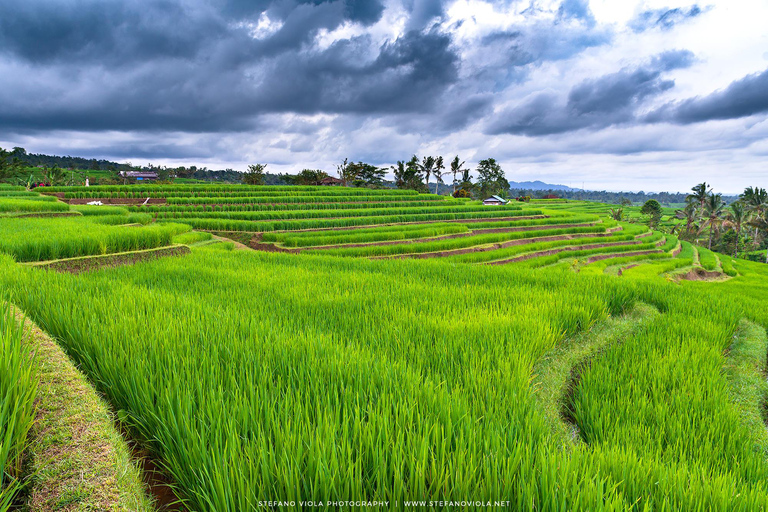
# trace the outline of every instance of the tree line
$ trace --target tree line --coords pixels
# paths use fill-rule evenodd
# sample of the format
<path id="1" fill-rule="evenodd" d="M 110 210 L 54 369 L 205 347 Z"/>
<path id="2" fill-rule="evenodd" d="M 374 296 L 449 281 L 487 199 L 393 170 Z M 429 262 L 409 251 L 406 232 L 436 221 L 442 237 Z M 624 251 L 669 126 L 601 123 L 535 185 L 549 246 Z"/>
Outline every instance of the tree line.
<path id="1" fill-rule="evenodd" d="M 465 167 L 465 163 L 456 155 L 446 168 L 443 156 L 425 156 L 420 158 L 414 154 L 409 161 L 399 161 L 391 167 L 379 167 L 363 162 L 352 162 L 346 159 L 336 167 L 337 179 L 322 170 L 305 169 L 296 175 L 278 174 L 279 178 L 288 184 L 303 185 L 317 185 L 328 183 L 344 186 L 378 188 L 390 186 L 384 179 L 388 170 L 394 174 L 394 187 L 401 189 L 409 189 L 425 193 L 430 192 L 430 180 L 434 178 L 434 193 L 437 194 L 439 185 L 445 183 L 445 176 L 452 176 L 452 194 L 456 197 L 477 197 L 484 198 L 494 194 L 509 198 L 509 184 L 500 165 L 492 158 L 481 160 L 475 169 L 476 179 L 470 169 Z M 265 184 L 267 164 L 251 164 L 241 178 L 244 183 L 254 185 Z"/>
<path id="2" fill-rule="evenodd" d="M 670 232 L 682 239 L 696 243 L 705 242 L 708 249 L 738 257 L 749 251 L 767 249 L 765 260 L 768 264 L 768 191 L 759 187 L 747 187 L 729 206 L 720 193 L 715 193 L 709 184 L 703 182 L 691 188 L 691 193 L 686 196 L 685 206 L 674 211 L 674 217 L 682 222 L 672 227 Z M 657 200 L 649 199 L 641 209 L 641 213 L 647 215 L 652 228 L 657 227 L 662 217 L 662 209 Z M 622 209 L 611 209 L 611 215 L 615 218 L 622 218 Z"/>

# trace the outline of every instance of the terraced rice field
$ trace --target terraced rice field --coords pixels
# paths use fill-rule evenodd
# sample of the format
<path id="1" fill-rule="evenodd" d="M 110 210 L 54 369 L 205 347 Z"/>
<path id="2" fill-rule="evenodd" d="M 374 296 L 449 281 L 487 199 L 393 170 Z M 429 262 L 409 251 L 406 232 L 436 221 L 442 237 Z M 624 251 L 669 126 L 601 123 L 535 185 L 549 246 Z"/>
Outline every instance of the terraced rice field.
<path id="1" fill-rule="evenodd" d="M 354 509 L 359 503 L 385 503 L 375 508 L 564 510 L 768 510 L 768 436 L 760 414 L 768 399 L 761 372 L 767 363 L 766 267 L 708 252 L 639 224 L 612 221 L 597 207 L 557 202 L 517 203 L 499 207 L 404 191 L 289 187 L 131 187 L 49 190 L 72 202 L 93 198 L 123 200 L 125 211 L 105 208 L 103 217 L 77 205 L 78 218 L 26 220 L 79 222 L 83 231 L 195 228 L 163 242 L 190 245 L 190 254 L 73 275 L 16 264 L 11 255 L 0 256 L 0 290 L 56 338 L 111 403 L 126 428 L 164 468 L 188 510 L 233 511 L 280 508 L 274 501 L 293 503 L 289 508 Z M 148 222 L 144 228 L 88 220 L 112 216 L 126 223 L 132 214 Z M 252 250 L 232 251 L 205 230 L 248 244 Z M 717 281 L 677 279 L 698 272 L 718 272 Z"/>

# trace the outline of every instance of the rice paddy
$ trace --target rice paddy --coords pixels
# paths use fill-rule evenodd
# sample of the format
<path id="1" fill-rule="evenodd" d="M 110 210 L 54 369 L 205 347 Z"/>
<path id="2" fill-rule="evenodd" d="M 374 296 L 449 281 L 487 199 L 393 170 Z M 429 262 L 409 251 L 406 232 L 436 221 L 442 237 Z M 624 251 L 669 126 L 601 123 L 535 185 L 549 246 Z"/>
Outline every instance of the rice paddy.
<path id="1" fill-rule="evenodd" d="M 491 206 L 414 192 L 323 187 L 129 187 L 48 190 L 71 202 L 124 196 L 123 206 L 69 206 L 79 217 L 61 219 L 8 217 L 0 220 L 0 287 L 42 328 L 56 338 L 116 410 L 121 422 L 167 472 L 177 495 L 189 510 L 236 511 L 279 507 L 263 503 L 278 501 L 330 510 L 353 508 L 338 503 L 381 502 L 383 508 L 457 508 L 424 503 L 470 502 L 459 508 L 492 508 L 497 501 L 514 510 L 768 510 L 768 448 L 761 413 L 768 398 L 760 376 L 765 364 L 768 276 L 765 266 L 720 255 L 637 223 L 611 220 L 599 206 L 552 201 Z M 191 246 L 190 254 L 72 275 L 15 264 L 19 262 L 173 245 Z M 207 231 L 226 232 L 254 250 L 230 251 Z M 682 278 L 698 272 L 718 274 L 715 282 Z M 137 221 L 134 226 L 98 222 L 112 218 Z"/>

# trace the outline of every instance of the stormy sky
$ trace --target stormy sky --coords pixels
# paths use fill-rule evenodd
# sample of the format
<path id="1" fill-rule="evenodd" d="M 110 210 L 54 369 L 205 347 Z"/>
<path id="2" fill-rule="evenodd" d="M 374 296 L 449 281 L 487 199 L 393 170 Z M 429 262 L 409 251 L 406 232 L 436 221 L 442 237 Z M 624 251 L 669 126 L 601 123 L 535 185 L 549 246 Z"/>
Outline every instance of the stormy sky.
<path id="1" fill-rule="evenodd" d="M 344 157 L 387 166 L 415 154 L 458 155 L 470 165 L 490 156 L 500 161 L 510 181 L 535 180 L 605 190 L 683 191 L 705 179 L 722 192 L 737 192 L 749 185 L 768 186 L 768 4 L 765 0 L 713 1 L 700 4 L 670 0 L 442 1 L 436 0 L 3 0 L 0 4 L 0 147 L 24 146 L 30 152 L 114 159 L 138 164 L 195 165 L 243 170 L 248 163 L 265 162 L 271 172 L 297 172 L 304 168 L 319 168 L 331 173 Z"/>

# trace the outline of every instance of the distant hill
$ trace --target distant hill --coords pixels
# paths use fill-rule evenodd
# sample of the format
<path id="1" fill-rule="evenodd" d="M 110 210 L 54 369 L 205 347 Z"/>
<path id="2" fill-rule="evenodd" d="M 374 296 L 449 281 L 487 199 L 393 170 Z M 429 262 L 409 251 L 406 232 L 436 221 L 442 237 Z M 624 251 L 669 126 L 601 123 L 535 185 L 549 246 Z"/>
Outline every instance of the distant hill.
<path id="1" fill-rule="evenodd" d="M 572 188 L 564 185 L 543 183 L 545 182 L 537 180 L 535 181 L 524 181 L 522 182 L 510 181 L 510 189 L 537 190 L 548 190 L 571 191 L 576 191 L 581 189 Z"/>

